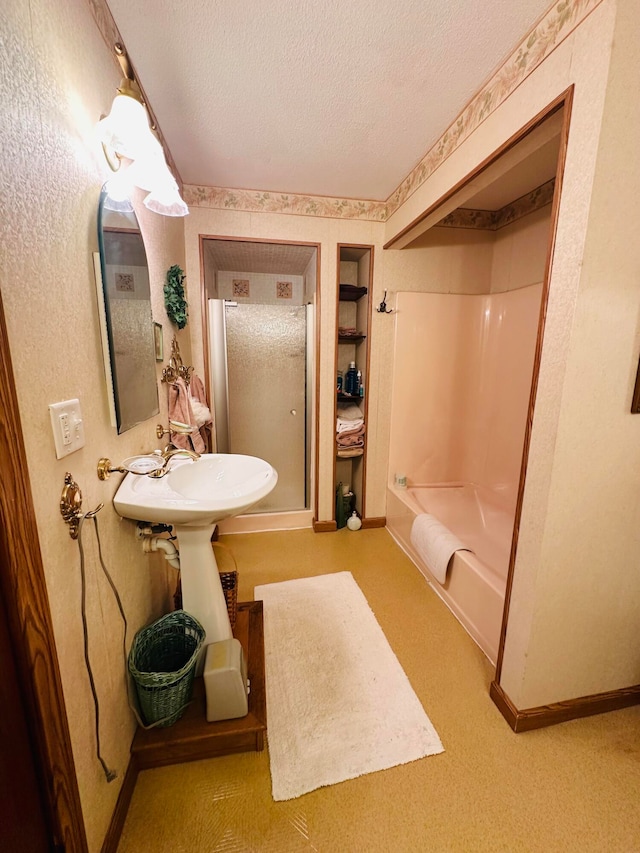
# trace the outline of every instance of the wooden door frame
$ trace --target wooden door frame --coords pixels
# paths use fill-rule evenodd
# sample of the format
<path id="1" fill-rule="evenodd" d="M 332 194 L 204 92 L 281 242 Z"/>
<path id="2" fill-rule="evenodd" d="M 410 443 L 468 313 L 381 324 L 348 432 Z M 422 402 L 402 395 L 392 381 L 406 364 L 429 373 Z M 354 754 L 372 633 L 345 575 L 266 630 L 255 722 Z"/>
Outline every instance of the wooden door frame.
<path id="1" fill-rule="evenodd" d="M 52 624 L 33 502 L 4 312 L 0 294 L 0 588 L 7 609 L 9 630 L 32 743 L 34 759 L 42 784 L 42 797 L 50 830 L 53 849 L 73 853 L 88 850 Z"/>
<path id="2" fill-rule="evenodd" d="M 205 387 L 208 391 L 210 387 L 208 298 L 205 279 L 204 245 L 206 241 L 221 241 L 255 243 L 289 246 L 302 246 L 316 249 L 316 277 L 314 311 L 314 381 L 315 429 L 313 437 L 313 464 L 311 468 L 313 474 L 312 493 L 312 508 L 315 528 L 319 502 L 319 444 L 320 358 L 321 289 L 320 285 L 321 265 L 321 243 L 291 239 L 259 238 L 210 234 L 199 234 L 200 292 L 201 320 Z M 311 421 L 311 411 L 306 415 Z"/>

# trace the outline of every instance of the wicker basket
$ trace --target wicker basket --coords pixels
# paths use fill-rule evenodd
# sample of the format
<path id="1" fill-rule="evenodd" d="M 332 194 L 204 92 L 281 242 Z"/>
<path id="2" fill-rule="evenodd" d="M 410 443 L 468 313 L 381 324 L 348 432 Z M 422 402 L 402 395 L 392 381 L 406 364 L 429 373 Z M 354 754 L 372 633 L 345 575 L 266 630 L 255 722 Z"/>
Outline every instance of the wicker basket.
<path id="1" fill-rule="evenodd" d="M 224 594 L 231 627 L 235 626 L 237 615 L 238 572 L 234 570 L 226 572 L 222 571 L 219 572 L 222 589 Z M 178 579 L 173 598 L 175 610 L 182 609 L 182 595 L 180 577 Z"/>
<path id="2" fill-rule="evenodd" d="M 205 638 L 205 631 L 198 621 L 183 610 L 178 610 L 162 617 L 136 634 L 128 657 L 128 666 L 135 683 L 141 713 L 146 725 L 169 726 L 176 722 L 182 715 L 191 698 L 196 662 Z"/>

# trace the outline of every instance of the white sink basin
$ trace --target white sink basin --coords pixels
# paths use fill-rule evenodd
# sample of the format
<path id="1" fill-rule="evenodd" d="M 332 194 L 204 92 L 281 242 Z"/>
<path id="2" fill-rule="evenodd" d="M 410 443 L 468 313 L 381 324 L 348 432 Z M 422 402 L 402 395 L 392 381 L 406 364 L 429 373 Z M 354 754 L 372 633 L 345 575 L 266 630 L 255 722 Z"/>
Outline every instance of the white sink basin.
<path id="1" fill-rule="evenodd" d="M 204 454 L 197 460 L 176 456 L 171 459 L 169 473 L 160 478 L 128 473 L 123 480 L 113 500 L 118 515 L 135 520 L 173 525 L 178 540 L 183 609 L 196 618 L 205 629 L 206 638 L 195 675 L 201 675 L 206 644 L 231 639 L 232 632 L 225 598 L 211 542 L 216 522 L 240 514 L 270 493 L 277 483 L 277 474 L 270 464 L 259 458 L 235 454 Z"/>
<path id="2" fill-rule="evenodd" d="M 169 473 L 160 479 L 128 473 L 124 478 L 113 500 L 114 506 L 119 515 L 135 520 L 178 525 L 198 525 L 217 522 L 242 513 L 270 493 L 277 483 L 277 474 L 270 464 L 259 458 L 236 454 L 204 454 L 197 460 L 176 456 L 171 460 Z"/>

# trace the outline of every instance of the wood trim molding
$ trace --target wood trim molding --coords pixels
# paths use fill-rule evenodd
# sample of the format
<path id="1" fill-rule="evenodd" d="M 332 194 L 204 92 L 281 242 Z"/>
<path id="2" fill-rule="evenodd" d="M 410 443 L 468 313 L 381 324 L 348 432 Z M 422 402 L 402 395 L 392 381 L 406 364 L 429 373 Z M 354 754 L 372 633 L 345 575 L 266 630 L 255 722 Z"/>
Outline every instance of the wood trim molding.
<path id="1" fill-rule="evenodd" d="M 12 368 L 9 342 L 2 304 L 0 297 L 0 471 L 2 486 L 0 490 L 0 583 L 8 614 L 8 624 L 28 713 L 28 725 L 33 737 L 36 758 L 40 765 L 44 798 L 53 835 L 53 844 L 69 853 L 88 850 L 52 624 L 31 490 L 29 485 L 28 468 Z"/>
<path id="2" fill-rule="evenodd" d="M 633 396 L 632 398 L 631 411 L 632 414 L 640 413 L 640 360 L 639 362 L 635 382 Z"/>
<path id="3" fill-rule="evenodd" d="M 366 529 L 383 528 L 386 526 L 386 516 L 384 517 L 380 517 L 362 518 L 362 529 Z"/>
<path id="4" fill-rule="evenodd" d="M 217 241 L 280 245 L 285 246 L 304 246 L 316 249 L 316 274 L 314 312 L 314 317 L 315 401 L 316 408 L 314 445 L 314 466 L 312 466 L 314 503 L 313 509 L 318 512 L 319 492 L 318 472 L 319 468 L 319 426 L 320 420 L 318 416 L 320 401 L 319 379 L 320 375 L 321 309 L 321 242 L 250 237 L 213 234 L 199 234 L 200 291 L 201 317 L 205 387 L 208 394 L 210 387 L 209 336 L 208 297 L 205 279 L 205 241 Z M 213 412 L 213 400 L 210 400 Z"/>
<path id="5" fill-rule="evenodd" d="M 312 524 L 314 532 L 318 533 L 329 532 L 333 532 L 337 530 L 337 525 L 335 520 L 323 521 L 318 521 L 314 519 Z"/>
<path id="6" fill-rule="evenodd" d="M 101 853 L 116 853 L 124 825 L 139 773 L 135 757 L 131 756 L 127 770 L 119 794 L 109 827 L 101 849 Z"/>
<path id="7" fill-rule="evenodd" d="M 499 682 L 501 673 L 513 583 L 514 569 L 518 543 L 526 477 L 531 442 L 531 438 L 542 354 L 543 341 L 553 262 L 561 196 L 573 100 L 574 87 L 572 86 L 562 94 L 562 102 L 558 98 L 550 108 L 554 112 L 560 107 L 564 109 L 563 122 L 549 229 L 549 240 L 541 300 L 529 403 L 526 422 L 513 532 L 505 593 L 502 624 L 498 647 L 495 680 Z"/>
<path id="8" fill-rule="evenodd" d="M 635 685 L 630 687 L 598 694 L 589 695 L 573 699 L 522 710 L 518 709 L 495 680 L 490 687 L 490 697 L 515 733 L 533 730 L 584 717 L 621 709 L 640 704 L 640 685 Z"/>
<path id="9" fill-rule="evenodd" d="M 464 186 L 477 177 L 494 163 L 498 159 L 514 147 L 558 110 L 562 109 L 568 97 L 568 93 L 573 91 L 573 85 L 567 90 L 562 93 L 543 110 L 531 119 L 525 126 L 521 128 L 452 187 L 384 244 L 384 249 L 392 248 L 447 201 L 457 194 Z"/>
<path id="10" fill-rule="evenodd" d="M 320 381 L 321 355 L 321 251 L 321 243 L 317 243 L 316 264 L 316 278 L 314 308 L 314 317 L 315 335 L 314 342 L 315 350 L 314 379 L 315 433 L 314 438 L 312 474 L 314 499 L 312 508 L 317 515 L 319 511 L 319 481 L 320 459 Z"/>

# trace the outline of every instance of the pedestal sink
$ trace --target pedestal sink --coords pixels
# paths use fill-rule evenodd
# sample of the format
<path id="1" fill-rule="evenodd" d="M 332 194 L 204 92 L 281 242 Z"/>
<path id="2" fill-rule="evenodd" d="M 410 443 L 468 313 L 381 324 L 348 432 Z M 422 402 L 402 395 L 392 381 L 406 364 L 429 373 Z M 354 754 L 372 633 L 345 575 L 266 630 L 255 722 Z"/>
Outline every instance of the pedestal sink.
<path id="1" fill-rule="evenodd" d="M 172 524 L 178 538 L 183 608 L 197 619 L 206 631 L 206 644 L 232 638 L 232 631 L 217 565 L 210 540 L 217 522 L 242 513 L 270 493 L 277 483 L 277 473 L 269 463 L 256 457 L 234 454 L 205 454 L 196 460 L 176 456 L 171 459 L 169 472 L 160 478 L 127 473 L 112 501 L 117 513 L 123 517 L 146 522 Z"/>

